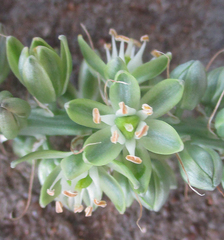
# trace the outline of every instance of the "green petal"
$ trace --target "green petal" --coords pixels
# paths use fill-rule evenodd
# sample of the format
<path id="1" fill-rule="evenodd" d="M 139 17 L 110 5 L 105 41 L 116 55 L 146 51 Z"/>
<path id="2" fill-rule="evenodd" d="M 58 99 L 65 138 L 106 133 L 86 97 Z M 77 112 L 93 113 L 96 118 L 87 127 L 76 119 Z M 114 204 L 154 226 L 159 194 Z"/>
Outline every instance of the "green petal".
<path id="1" fill-rule="evenodd" d="M 69 117 L 75 122 L 81 125 L 93 128 L 102 128 L 107 126 L 106 124 L 102 122 L 98 124 L 94 123 L 93 121 L 93 117 L 92 113 L 94 108 L 98 108 L 100 115 L 104 115 L 111 114 L 113 113 L 113 109 L 101 103 L 88 99 L 75 99 L 65 104 L 65 108 Z"/>
<path id="2" fill-rule="evenodd" d="M 23 72 L 23 77 L 24 83 L 29 92 L 41 102 L 43 103 L 47 103 L 54 102 L 56 99 L 55 91 L 53 87 L 52 83 L 49 77 L 46 72 L 34 56 L 30 56 L 26 61 L 24 65 Z"/>
<path id="3" fill-rule="evenodd" d="M 172 127 L 168 124 L 162 121 L 158 120 L 147 120 L 145 121 L 149 127 L 147 135 L 138 140 L 146 149 L 154 153 L 166 155 L 175 153 L 179 152 L 183 150 L 183 143 L 180 138 L 178 134 L 173 127 Z"/>
<path id="4" fill-rule="evenodd" d="M 70 51 L 68 45 L 67 38 L 63 35 L 61 35 L 58 37 L 60 41 L 61 39 L 61 59 L 63 71 L 64 74 L 63 79 L 63 89 L 61 93 L 62 94 L 64 94 L 66 91 L 69 81 L 72 70 L 72 59 Z"/>
<path id="5" fill-rule="evenodd" d="M 8 62 L 11 69 L 15 76 L 22 82 L 22 77 L 19 72 L 18 66 L 19 60 L 20 55 L 24 46 L 23 45 L 19 40 L 14 37 L 10 36 L 6 38 L 6 47 Z"/>
<path id="6" fill-rule="evenodd" d="M 60 195 L 61 191 L 61 185 L 60 183 L 61 179 L 59 179 L 52 187 L 52 185 L 57 177 L 61 171 L 61 170 L 60 166 L 57 166 L 49 175 L 46 179 L 41 189 L 40 197 L 39 199 L 39 203 L 41 207 L 44 207 L 51 202 L 59 195 Z M 47 194 L 47 189 L 51 189 L 50 188 L 55 190 L 54 195 L 55 196 L 49 196 L 51 195 Z"/>
<path id="7" fill-rule="evenodd" d="M 84 163 L 82 155 L 83 154 L 79 154 L 75 155 L 73 154 L 65 158 L 61 161 L 61 166 L 63 173 L 68 180 L 71 180 L 79 176 L 83 173 L 87 171 L 91 168 L 91 165 L 89 164 Z"/>
<path id="8" fill-rule="evenodd" d="M 154 78 L 160 74 L 167 68 L 168 60 L 167 55 L 171 61 L 172 55 L 171 53 L 166 53 L 166 55 L 163 55 L 144 64 L 140 66 L 132 72 L 132 75 L 136 78 L 139 83 L 142 83 L 146 81 Z"/>
<path id="9" fill-rule="evenodd" d="M 135 189 L 135 192 L 139 194 L 141 193 L 145 193 L 147 191 L 151 175 L 152 169 L 151 162 L 149 154 L 146 149 L 138 147 L 137 147 L 134 154 L 142 160 L 142 162 L 141 164 L 137 164 L 130 162 L 126 160 L 125 163 L 125 164 L 134 175 L 138 181 L 139 181 L 140 185 L 138 189 Z"/>
<path id="10" fill-rule="evenodd" d="M 103 191 L 113 203 L 118 211 L 122 214 L 124 213 L 126 207 L 125 204 L 125 199 L 124 194 L 118 182 L 109 174 L 102 168 L 99 168 L 100 186 Z"/>
<path id="11" fill-rule="evenodd" d="M 118 143 L 115 144 L 111 142 L 110 137 L 111 139 L 111 127 L 108 127 L 98 131 L 90 136 L 86 141 L 84 145 L 84 148 L 87 144 L 94 143 L 98 143 L 94 145 L 87 146 L 84 151 L 83 158 L 85 162 L 90 163 L 97 166 L 106 165 L 117 157 L 121 151 L 123 147 L 124 146 Z"/>
<path id="12" fill-rule="evenodd" d="M 78 38 L 78 42 L 83 56 L 87 63 L 97 72 L 101 74 L 101 76 L 104 76 L 104 69 L 106 65 L 101 59 L 89 46 L 85 41 L 81 35 L 79 35 Z"/>
<path id="13" fill-rule="evenodd" d="M 157 118 L 163 115 L 173 108 L 181 99 L 183 94 L 184 87 L 183 85 L 183 81 L 176 79 L 167 79 L 157 84 L 145 94 L 141 100 L 141 104 L 145 103 L 149 105 L 153 108 L 153 113 L 150 118 Z"/>
<path id="14" fill-rule="evenodd" d="M 119 81 L 118 83 L 114 82 L 110 88 L 110 97 L 111 103 L 114 109 L 117 110 L 119 109 L 119 102 L 123 102 L 129 107 L 137 109 L 139 108 L 140 96 L 140 89 L 139 85 L 137 81 L 131 74 L 126 71 L 121 70 L 117 73 L 115 77 L 115 81 Z M 128 84 L 119 83 L 123 82 Z"/>
<path id="15" fill-rule="evenodd" d="M 39 46 L 34 49 L 34 55 L 37 59 L 39 63 L 43 68 L 47 74 L 52 84 L 55 91 L 56 96 L 57 96 L 61 95 L 64 85 L 64 81 L 62 73 L 62 62 L 59 56 L 53 51 L 46 47 L 40 46 Z"/>
<path id="16" fill-rule="evenodd" d="M 72 152 L 65 152 L 53 150 L 41 150 L 39 151 L 34 152 L 27 154 L 28 155 L 22 157 L 17 160 L 15 160 L 12 162 L 11 163 L 11 168 L 15 168 L 17 164 L 27 161 L 38 159 L 46 159 L 59 158 L 63 158 L 67 156 L 69 156 L 73 154 Z"/>
<path id="17" fill-rule="evenodd" d="M 117 160 L 115 160 L 111 162 L 107 165 L 110 167 L 114 170 L 120 173 L 125 176 L 125 177 L 129 179 L 129 180 L 132 184 L 134 189 L 138 189 L 140 184 L 139 183 L 139 182 L 134 175 L 130 168 L 129 168 L 123 163 Z"/>

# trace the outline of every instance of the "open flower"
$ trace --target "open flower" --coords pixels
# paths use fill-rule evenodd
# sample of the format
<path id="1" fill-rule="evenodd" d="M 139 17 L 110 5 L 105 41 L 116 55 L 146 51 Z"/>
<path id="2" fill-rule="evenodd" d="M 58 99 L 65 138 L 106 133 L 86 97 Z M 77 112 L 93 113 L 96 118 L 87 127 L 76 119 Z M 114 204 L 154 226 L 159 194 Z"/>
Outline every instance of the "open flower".
<path id="1" fill-rule="evenodd" d="M 87 99 L 75 99 L 65 104 L 65 108 L 70 118 L 77 123 L 88 127 L 101 129 L 89 137 L 84 144 L 84 148 L 83 158 L 85 162 L 99 166 L 107 164 L 117 158 L 121 151 L 126 148 L 128 152 L 126 159 L 135 163 L 141 164 L 142 160 L 139 156 L 136 156 L 135 151 L 137 144 L 154 153 L 169 155 L 183 150 L 183 144 L 177 132 L 168 124 L 160 120 L 155 119 L 165 114 L 179 102 L 183 93 L 183 82 L 176 79 L 168 79 L 159 83 L 146 93 L 142 99 L 140 99 L 140 88 L 138 83 L 134 77 L 126 71 L 119 71 L 115 77 L 115 81 L 111 86 L 109 90 L 110 100 L 110 106 Z"/>

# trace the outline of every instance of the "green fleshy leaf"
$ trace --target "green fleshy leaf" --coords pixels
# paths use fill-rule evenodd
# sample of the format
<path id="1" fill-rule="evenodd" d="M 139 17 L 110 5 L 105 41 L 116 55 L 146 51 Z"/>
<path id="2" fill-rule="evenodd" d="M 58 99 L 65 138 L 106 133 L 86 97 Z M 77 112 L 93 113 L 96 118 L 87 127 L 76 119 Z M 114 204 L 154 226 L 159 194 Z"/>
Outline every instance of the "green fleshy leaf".
<path id="1" fill-rule="evenodd" d="M 134 175 L 131 170 L 132 169 L 130 169 L 123 163 L 117 160 L 115 160 L 111 162 L 107 165 L 110 167 L 114 170 L 120 173 L 125 176 L 125 177 L 129 179 L 129 181 L 133 184 L 133 188 L 136 189 L 140 188 L 139 187 L 139 182 Z"/>
<path id="2" fill-rule="evenodd" d="M 224 74 L 224 68 L 220 73 L 218 77 L 218 79 L 216 89 L 214 95 L 211 100 L 214 105 L 216 105 L 224 89 L 224 80 L 223 82 Z"/>
<path id="3" fill-rule="evenodd" d="M 84 147 L 87 146 L 84 151 L 83 158 L 86 163 L 88 163 L 99 166 L 107 164 L 113 160 L 118 156 L 121 151 L 123 147 L 124 146 L 118 143 L 115 144 L 111 142 L 110 137 L 111 139 L 111 127 L 108 127 L 98 131 L 90 136 L 85 142 Z M 92 143 L 96 143 L 97 144 L 88 146 L 86 145 Z"/>
<path id="4" fill-rule="evenodd" d="M 84 178 L 79 180 L 76 185 L 75 188 L 75 190 L 81 191 L 83 189 L 89 187 L 89 186 L 92 182 L 92 180 L 90 176 L 88 175 Z"/>
<path id="5" fill-rule="evenodd" d="M 135 189 L 135 192 L 139 194 L 141 193 L 145 193 L 147 191 L 151 175 L 152 170 L 151 161 L 148 151 L 146 149 L 138 147 L 136 147 L 135 151 L 135 155 L 138 157 L 142 160 L 142 162 L 141 164 L 137 164 L 124 160 L 126 165 L 134 175 L 138 181 L 139 181 L 140 185 L 138 189 Z"/>
<path id="6" fill-rule="evenodd" d="M 19 60 L 20 55 L 24 46 L 23 45 L 19 40 L 14 37 L 10 36 L 6 38 L 6 49 L 8 61 L 10 67 L 15 76 L 22 82 L 22 78 L 19 72 L 18 66 Z"/>
<path id="7" fill-rule="evenodd" d="M 128 72 L 127 66 L 126 65 L 123 60 L 119 57 L 115 57 L 117 58 L 114 58 L 108 62 L 105 68 L 105 71 L 104 69 L 106 79 L 110 79 L 114 80 L 117 73 L 118 72 L 121 70 L 127 71 Z"/>
<path id="8" fill-rule="evenodd" d="M 156 160 L 152 160 L 152 166 L 153 168 L 151 177 L 148 190 L 147 191 L 144 195 L 140 197 L 142 203 L 147 209 L 155 211 L 159 211 L 166 201 L 168 197 L 171 185 L 170 173 L 167 169 L 167 165 L 164 161 Z"/>
<path id="9" fill-rule="evenodd" d="M 58 96 L 62 93 L 64 85 L 64 80 L 62 74 L 62 63 L 60 57 L 55 53 L 57 52 L 53 51 L 46 47 L 40 46 L 39 46 L 34 49 L 34 55 L 38 61 L 39 65 L 40 64 L 47 74 L 53 86 L 56 96 Z"/>
<path id="10" fill-rule="evenodd" d="M 29 161 L 37 159 L 46 159 L 59 158 L 63 158 L 69 156 L 73 154 L 72 152 L 65 152 L 53 150 L 41 150 L 39 151 L 33 152 L 28 154 L 25 156 L 11 162 L 11 168 L 15 168 L 17 164 L 27 161 Z"/>
<path id="11" fill-rule="evenodd" d="M 106 65 L 101 59 L 89 46 L 85 41 L 81 35 L 79 35 L 78 38 L 78 42 L 83 56 L 87 63 L 97 72 L 102 76 L 104 76 L 104 70 L 106 66 Z"/>
<path id="12" fill-rule="evenodd" d="M 111 114 L 113 113 L 113 109 L 101 103 L 88 99 L 75 99 L 65 104 L 65 108 L 69 117 L 75 122 L 81 125 L 93 128 L 102 128 L 107 126 L 108 125 L 102 122 L 98 124 L 94 123 L 93 120 L 93 115 L 92 113 L 94 108 L 98 108 L 100 115 L 104 115 Z"/>
<path id="13" fill-rule="evenodd" d="M 46 41 L 39 37 L 34 37 L 32 40 L 30 47 L 30 50 L 33 55 L 33 53 L 34 49 L 39 46 L 42 46 L 47 48 L 53 51 L 55 50 L 46 42 Z"/>
<path id="14" fill-rule="evenodd" d="M 180 79 L 184 79 L 187 73 L 187 71 L 195 61 L 194 60 L 190 60 L 192 61 L 189 61 L 178 66 L 171 72 L 170 77 L 173 78 Z"/>
<path id="15" fill-rule="evenodd" d="M 60 173 L 61 169 L 60 166 L 57 166 L 49 175 L 46 179 L 41 189 L 41 191 L 39 201 L 40 206 L 44 208 L 47 205 L 51 202 L 59 195 L 60 195 L 61 191 L 61 185 L 60 183 L 61 179 L 59 179 L 52 187 L 52 185 L 57 177 Z M 51 195 L 47 194 L 47 189 L 51 189 L 50 188 L 55 190 L 54 195 L 55 196 L 49 196 Z"/>
<path id="16" fill-rule="evenodd" d="M 181 99 L 184 91 L 183 81 L 176 79 L 167 79 L 157 84 L 145 94 L 141 100 L 141 104 L 145 103 L 149 105 L 153 108 L 153 114 L 148 118 L 157 118 L 163 115 L 173 108 Z"/>
<path id="17" fill-rule="evenodd" d="M 7 99 L 13 97 L 13 96 L 9 91 L 3 90 L 5 91 L 1 91 L 0 94 L 0 103 L 5 99 Z"/>
<path id="18" fill-rule="evenodd" d="M 215 121 L 215 127 L 218 135 L 222 138 L 224 138 L 224 108 L 221 110 L 220 110 L 216 116 Z"/>
<path id="19" fill-rule="evenodd" d="M 125 202 L 125 197 L 123 192 L 118 182 L 109 174 L 102 168 L 99 168 L 100 186 L 103 191 L 113 203 L 118 211 L 122 214 L 125 212 L 125 207 L 126 209 Z"/>
<path id="20" fill-rule="evenodd" d="M 89 164 L 84 163 L 83 159 L 82 154 L 79 154 L 75 155 L 73 154 L 65 158 L 61 161 L 61 166 L 63 173 L 67 179 L 71 180 L 79 176 L 83 173 L 87 171 L 91 168 L 91 165 Z"/>
<path id="21" fill-rule="evenodd" d="M 49 77 L 46 72 L 34 56 L 30 56 L 25 62 L 24 64 L 23 73 L 23 77 L 24 83 L 29 92 L 41 102 L 44 103 L 48 103 L 56 101 L 56 95 L 51 81 Z"/>
<path id="22" fill-rule="evenodd" d="M 63 89 L 61 93 L 62 94 L 64 94 L 66 92 L 68 85 L 70 77 L 72 70 L 72 59 L 70 51 L 68 45 L 67 38 L 63 35 L 61 35 L 58 37 L 61 42 L 61 59 L 63 71 L 64 74 L 63 79 Z"/>
<path id="23" fill-rule="evenodd" d="M 149 127 L 147 135 L 138 140 L 146 149 L 154 153 L 166 155 L 175 153 L 179 152 L 183 150 L 183 143 L 180 138 L 178 134 L 173 127 L 172 127 L 168 124 L 162 121 L 158 120 L 152 120 L 148 119 L 150 120 L 145 120 L 145 121 Z"/>
<path id="24" fill-rule="evenodd" d="M 84 59 L 80 67 L 78 83 L 79 85 L 80 98 L 85 98 L 95 100 L 98 98 L 99 94 L 98 84 L 98 80 L 91 72 L 88 65 Z"/>
<path id="25" fill-rule="evenodd" d="M 114 82 L 110 88 L 110 97 L 111 103 L 114 109 L 117 110 L 119 109 L 119 102 L 123 102 L 129 107 L 137 109 L 139 108 L 140 96 L 140 88 L 138 83 L 136 79 L 129 73 L 125 71 L 122 70 L 117 73 L 115 77 L 115 81 L 119 81 L 118 83 Z M 123 82 L 127 84 L 119 83 Z"/>
<path id="26" fill-rule="evenodd" d="M 220 158 L 218 154 L 212 150 L 207 148 L 203 148 L 196 145 L 192 145 L 186 142 L 184 150 L 180 152 L 180 156 L 189 179 L 191 185 L 200 189 L 211 191 L 215 189 L 221 180 L 222 174 L 222 163 Z M 187 182 L 186 175 L 181 166 L 179 164 L 182 177 Z"/>
<path id="27" fill-rule="evenodd" d="M 146 81 L 154 78 L 160 74 L 167 68 L 168 60 L 167 55 L 171 61 L 172 55 L 171 53 L 166 53 L 166 55 L 163 55 L 144 64 L 140 66 L 132 72 L 132 75 L 136 78 L 139 83 L 142 83 Z"/>
<path id="28" fill-rule="evenodd" d="M 30 56 L 28 47 L 24 47 L 21 53 L 19 58 L 18 67 L 21 78 L 20 80 L 23 85 L 25 85 L 24 81 L 23 80 L 23 76 L 22 78 L 23 74 L 23 70 L 24 64 L 28 57 Z"/>

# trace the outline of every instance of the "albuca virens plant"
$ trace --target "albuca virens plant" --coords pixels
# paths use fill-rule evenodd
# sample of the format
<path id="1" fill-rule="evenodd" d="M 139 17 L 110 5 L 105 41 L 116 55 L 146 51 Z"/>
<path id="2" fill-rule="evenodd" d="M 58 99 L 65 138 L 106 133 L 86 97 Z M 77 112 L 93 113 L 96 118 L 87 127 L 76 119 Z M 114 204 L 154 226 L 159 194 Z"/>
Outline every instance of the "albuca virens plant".
<path id="1" fill-rule="evenodd" d="M 4 55 L 6 51 L 9 66 L 15 75 L 37 102 L 35 105 L 30 99 L 23 100 L 16 98 L 6 91 L 0 92 L 0 130 L 6 139 L 14 139 L 12 144 L 14 152 L 21 158 L 10 163 L 13 168 L 20 162 L 38 160 L 38 176 L 41 184 L 40 205 L 43 207 L 55 200 L 56 213 L 61 213 L 64 207 L 76 213 L 84 210 L 87 217 L 98 207 L 103 207 L 107 205 L 103 195 L 105 193 L 121 214 L 136 200 L 149 210 L 159 211 L 168 198 L 170 190 L 177 187 L 175 175 L 167 160 L 173 158 L 178 160 L 182 177 L 193 190 L 197 192 L 193 187 L 210 191 L 214 190 L 220 183 L 224 184 L 222 159 L 224 155 L 224 102 L 222 98 L 224 94 L 224 68 L 220 67 L 209 72 L 204 67 L 200 61 L 193 60 L 178 66 L 169 74 L 169 69 L 172 53 L 164 54 L 156 50 L 152 51 L 153 58 L 144 64 L 142 58 L 146 43 L 150 38 L 146 35 L 141 37 L 142 44 L 136 40 L 117 34 L 114 29 L 110 29 L 111 44 L 105 44 L 106 63 L 93 48 L 88 45 L 81 35 L 78 36 L 78 43 L 84 58 L 80 68 L 77 90 L 69 81 L 72 68 L 71 56 L 65 36 L 59 36 L 61 43 L 60 55 L 41 38 L 34 38 L 29 49 L 13 37 L 8 35 L 1 43 L 1 54 L 0 69 L 7 65 Z M 49 136 L 70 135 L 75 137 L 71 142 L 71 149 L 67 152 L 53 150 L 49 142 Z M 167 68 L 167 74 L 163 73 Z"/>

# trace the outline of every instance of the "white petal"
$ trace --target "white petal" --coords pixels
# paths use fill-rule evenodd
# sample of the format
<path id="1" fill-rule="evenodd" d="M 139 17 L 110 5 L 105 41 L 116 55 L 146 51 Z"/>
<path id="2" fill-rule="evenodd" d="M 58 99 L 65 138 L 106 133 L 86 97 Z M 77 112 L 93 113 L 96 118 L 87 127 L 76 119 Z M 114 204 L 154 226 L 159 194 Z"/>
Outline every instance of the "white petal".
<path id="1" fill-rule="evenodd" d="M 118 117 L 125 116 L 134 115 L 136 113 L 136 109 L 132 108 L 131 108 L 126 105 L 127 110 L 127 114 L 123 114 L 121 109 L 117 110 L 116 113 L 117 118 Z"/>
<path id="2" fill-rule="evenodd" d="M 125 145 L 129 153 L 129 154 L 134 156 L 135 154 L 136 140 L 133 138 L 129 140 L 126 140 Z"/>
<path id="3" fill-rule="evenodd" d="M 126 139 L 125 138 L 119 129 L 116 125 L 115 125 L 111 127 L 111 133 L 112 135 L 114 131 L 117 131 L 119 136 L 118 139 L 118 141 L 117 142 L 123 145 L 125 143 Z"/>
<path id="4" fill-rule="evenodd" d="M 101 115 L 101 121 L 111 126 L 115 125 L 114 124 L 114 120 L 116 119 L 116 115 L 112 114 L 107 114 L 109 115 Z"/>
<path id="5" fill-rule="evenodd" d="M 119 56 L 123 61 L 125 61 L 124 56 L 124 41 L 121 41 L 120 45 Z"/>

